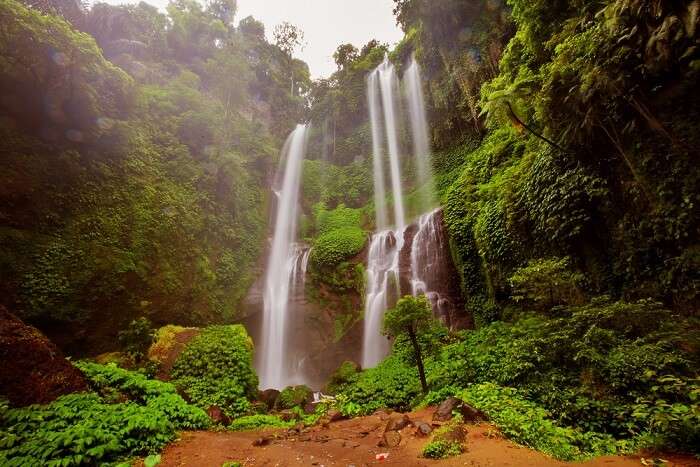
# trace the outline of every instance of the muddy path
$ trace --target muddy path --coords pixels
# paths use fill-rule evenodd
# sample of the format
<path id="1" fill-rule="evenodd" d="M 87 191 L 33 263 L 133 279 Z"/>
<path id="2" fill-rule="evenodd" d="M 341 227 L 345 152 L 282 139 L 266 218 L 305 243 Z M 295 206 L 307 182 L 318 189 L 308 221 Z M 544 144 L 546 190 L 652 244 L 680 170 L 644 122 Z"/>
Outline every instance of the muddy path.
<path id="1" fill-rule="evenodd" d="M 640 456 L 603 457 L 580 463 L 568 463 L 555 460 L 541 453 L 515 444 L 501 437 L 491 424 L 468 425 L 466 452 L 459 456 L 444 460 L 431 460 L 420 457 L 421 450 L 429 439 L 415 434 L 415 428 L 409 426 L 401 431 L 401 443 L 393 448 L 378 447 L 386 422 L 386 416 L 375 415 L 332 423 L 326 427 L 316 426 L 301 433 L 290 433 L 285 430 L 275 430 L 244 432 L 184 432 L 178 441 L 167 447 L 162 455 L 162 466 L 218 467 L 226 462 L 237 461 L 244 466 L 315 466 L 360 467 L 374 465 L 413 467 L 438 465 L 448 467 L 456 466 L 493 467 L 507 466 L 512 467 L 535 466 L 549 467 L 572 466 L 601 467 L 641 467 Z M 663 457 L 669 461 L 668 467 L 700 467 L 700 461 L 683 457 Z M 435 409 L 427 409 L 409 414 L 410 420 L 430 422 Z M 388 453 L 386 460 L 376 460 L 376 454 Z M 265 445 L 255 447 L 262 439 Z"/>

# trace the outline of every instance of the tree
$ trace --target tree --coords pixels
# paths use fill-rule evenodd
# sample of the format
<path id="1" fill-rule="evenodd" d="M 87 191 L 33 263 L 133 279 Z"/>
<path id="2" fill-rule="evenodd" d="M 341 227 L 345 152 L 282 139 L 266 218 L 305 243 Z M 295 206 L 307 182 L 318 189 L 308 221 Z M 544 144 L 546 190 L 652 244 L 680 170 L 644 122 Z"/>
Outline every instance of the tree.
<path id="1" fill-rule="evenodd" d="M 341 44 L 334 53 L 333 56 L 335 62 L 339 70 L 343 69 L 358 58 L 358 49 L 354 45 L 350 44 Z"/>
<path id="2" fill-rule="evenodd" d="M 294 51 L 300 46 L 303 50 L 304 43 L 304 33 L 300 28 L 287 22 L 284 22 L 274 27 L 273 35 L 276 45 L 287 55 L 291 57 Z"/>
<path id="3" fill-rule="evenodd" d="M 419 372 L 422 389 L 424 394 L 428 394 L 428 388 L 420 346 L 418 340 L 418 333 L 427 328 L 433 319 L 430 305 L 425 295 L 418 296 L 420 297 L 406 296 L 400 299 L 394 308 L 387 311 L 384 320 L 384 334 L 394 338 L 404 334 L 408 336 L 412 345 Z"/>
<path id="4" fill-rule="evenodd" d="M 207 11 L 212 15 L 228 26 L 232 25 L 238 7 L 237 0 L 211 0 L 207 2 Z"/>

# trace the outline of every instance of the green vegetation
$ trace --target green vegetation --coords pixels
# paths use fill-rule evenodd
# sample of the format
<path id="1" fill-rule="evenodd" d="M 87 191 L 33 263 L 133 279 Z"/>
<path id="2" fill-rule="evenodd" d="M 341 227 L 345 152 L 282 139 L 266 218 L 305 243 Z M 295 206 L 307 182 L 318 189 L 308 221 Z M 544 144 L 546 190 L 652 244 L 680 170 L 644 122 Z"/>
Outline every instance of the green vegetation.
<path id="1" fill-rule="evenodd" d="M 293 421 L 287 422 L 284 421 L 278 417 L 273 415 L 252 415 L 236 418 L 227 428 L 233 431 L 247 431 L 265 428 L 290 428 L 294 423 Z"/>
<path id="2" fill-rule="evenodd" d="M 587 305 L 554 308 L 545 315 L 515 313 L 511 322 L 495 322 L 476 331 L 463 331 L 455 335 L 437 331 L 425 331 L 418 337 L 432 344 L 422 347 L 432 349 L 425 357 L 427 383 L 435 390 L 421 399 L 409 341 L 396 340 L 392 355 L 377 367 L 352 376 L 340 389 L 343 411 L 350 414 L 366 414 L 383 407 L 405 410 L 421 404 L 438 403 L 448 396 L 455 395 L 486 412 L 506 435 L 519 442 L 562 459 L 579 459 L 643 447 L 695 451 L 698 445 L 700 413 L 698 380 L 695 371 L 698 365 L 697 354 L 682 350 L 678 345 L 694 334 L 697 347 L 697 333 L 692 333 L 693 321 L 667 318 L 670 312 L 655 302 L 643 301 L 636 303 L 614 302 L 604 296 Z"/>
<path id="3" fill-rule="evenodd" d="M 256 265 L 264 242 L 267 194 L 264 181 L 269 168 L 274 166 L 280 142 L 300 117 L 305 104 L 301 94 L 309 83 L 307 66 L 266 41 L 262 24 L 248 17 L 235 29 L 231 20 L 235 9 L 223 16 L 214 2 L 205 7 L 195 2 L 172 2 L 165 15 L 147 4 L 116 6 L 98 3 L 73 23 L 13 0 L 1 0 L 0 21 L 8 26 L 0 32 L 0 68 L 2 72 L 0 130 L 3 158 L 2 216 L 0 270 L 5 279 L 2 303 L 52 335 L 53 324 L 91 330 L 73 344 L 82 352 L 114 350 L 118 332 L 142 316 L 159 325 L 173 322 L 197 326 L 236 318 L 240 301 L 257 275 Z M 291 67 L 297 88 L 288 85 Z M 40 6 L 54 13 L 53 2 Z"/>
<path id="4" fill-rule="evenodd" d="M 308 386 L 302 385 L 297 386 L 287 387 L 281 391 L 276 403 L 276 408 L 281 409 L 292 409 L 296 407 L 302 407 L 305 402 L 313 399 L 313 391 Z"/>
<path id="5" fill-rule="evenodd" d="M 443 459 L 459 455 L 463 452 L 463 449 L 459 443 L 442 440 L 435 441 L 431 441 L 424 446 L 422 453 L 423 457 L 434 459 Z"/>
<path id="6" fill-rule="evenodd" d="M 428 327 L 433 319 L 431 307 L 425 295 L 418 297 L 406 296 L 398 300 L 397 304 L 394 308 L 387 311 L 384 317 L 383 329 L 385 334 L 392 337 L 397 337 L 405 334 L 409 339 L 412 347 L 413 355 L 417 365 L 422 389 L 424 394 L 428 394 L 428 385 L 426 379 L 421 347 L 418 341 L 418 334 L 423 328 Z"/>
<path id="7" fill-rule="evenodd" d="M 248 412 L 251 408 L 250 401 L 257 397 L 258 379 L 252 365 L 253 344 L 245 329 L 240 325 L 214 326 L 206 328 L 189 342 L 174 364 L 172 371 L 173 384 L 182 389 L 194 404 L 204 409 L 214 406 L 218 407 L 228 416 L 233 418 Z"/>
<path id="8" fill-rule="evenodd" d="M 101 395 L 91 393 L 66 395 L 47 405 L 12 409 L 0 403 L 0 463 L 7 466 L 46 465 L 72 466 L 111 463 L 137 456 L 157 453 L 165 444 L 176 438 L 178 430 L 207 428 L 211 422 L 201 409 L 189 405 L 177 394 L 173 385 L 147 379 L 142 375 L 112 366 L 105 366 L 82 362 L 78 365 L 87 375 L 91 384 Z"/>

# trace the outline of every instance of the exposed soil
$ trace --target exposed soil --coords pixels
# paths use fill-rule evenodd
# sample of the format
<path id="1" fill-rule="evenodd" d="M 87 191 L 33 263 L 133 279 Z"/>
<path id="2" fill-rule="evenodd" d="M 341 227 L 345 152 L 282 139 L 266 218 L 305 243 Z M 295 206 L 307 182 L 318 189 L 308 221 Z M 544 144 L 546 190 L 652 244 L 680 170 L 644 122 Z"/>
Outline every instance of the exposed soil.
<path id="1" fill-rule="evenodd" d="M 162 456 L 161 466 L 219 467 L 225 462 L 238 461 L 244 466 L 318 466 L 359 467 L 373 465 L 401 466 L 405 467 L 438 465 L 447 467 L 458 466 L 485 467 L 509 466 L 513 467 L 530 466 L 554 467 L 561 466 L 614 467 L 638 467 L 642 465 L 639 456 L 598 458 L 582 463 L 568 463 L 555 460 L 543 454 L 515 444 L 502 438 L 491 424 L 469 425 L 465 453 L 459 456 L 444 460 L 429 460 L 420 457 L 420 453 L 428 438 L 415 436 L 415 428 L 409 426 L 401 431 L 402 442 L 396 448 L 381 448 L 377 446 L 387 422 L 379 416 L 374 415 L 332 423 L 325 428 L 320 426 L 314 427 L 305 432 L 292 434 L 284 430 L 276 430 L 245 432 L 186 432 L 181 435 L 181 439 L 166 448 Z M 668 467 L 699 467 L 700 463 L 693 458 L 674 457 L 662 457 L 670 462 Z M 427 409 L 409 414 L 411 420 L 430 422 L 435 409 Z M 252 444 L 263 437 L 272 438 L 266 446 L 257 447 Z M 374 458 L 378 453 L 388 453 L 387 460 L 379 461 Z"/>

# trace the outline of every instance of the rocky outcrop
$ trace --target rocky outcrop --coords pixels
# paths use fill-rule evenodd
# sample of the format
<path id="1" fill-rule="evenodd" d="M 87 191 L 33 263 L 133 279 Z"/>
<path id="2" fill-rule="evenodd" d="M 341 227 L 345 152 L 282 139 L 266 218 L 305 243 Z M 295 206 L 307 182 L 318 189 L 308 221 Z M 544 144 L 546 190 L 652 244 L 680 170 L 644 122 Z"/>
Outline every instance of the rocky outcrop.
<path id="1" fill-rule="evenodd" d="M 170 373 L 177 359 L 191 340 L 202 331 L 198 328 L 189 328 L 173 325 L 168 325 L 159 329 L 156 333 L 154 341 L 148 351 L 148 359 L 158 365 L 157 378 L 165 381 L 170 380 Z"/>
<path id="2" fill-rule="evenodd" d="M 472 328 L 472 318 L 464 312 L 464 306 L 457 272 L 453 263 L 449 245 L 449 241 L 441 210 L 436 210 L 422 216 L 404 230 L 403 245 L 399 255 L 399 281 L 402 294 L 425 293 L 432 306 L 434 315 L 452 329 Z M 416 279 L 413 273 L 414 266 L 419 272 Z"/>
<path id="3" fill-rule="evenodd" d="M 433 416 L 433 420 L 441 422 L 452 420 L 454 412 L 460 413 L 465 423 L 475 423 L 489 420 L 486 414 L 459 399 L 455 397 L 449 397 L 439 405 Z"/>
<path id="4" fill-rule="evenodd" d="M 87 386 L 83 374 L 68 361 L 56 345 L 34 327 L 27 325 L 0 305 L 0 387 L 0 394 L 8 399 L 13 406 L 24 406 L 32 404 L 46 404 L 63 395 L 86 390 Z"/>

